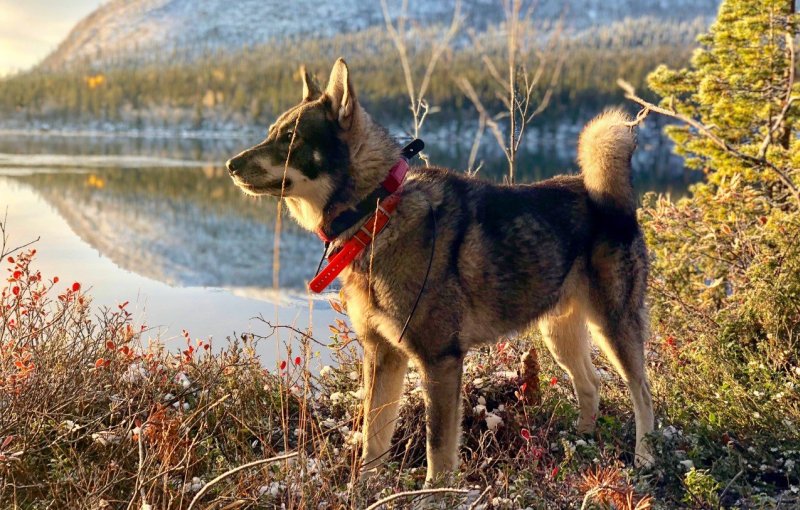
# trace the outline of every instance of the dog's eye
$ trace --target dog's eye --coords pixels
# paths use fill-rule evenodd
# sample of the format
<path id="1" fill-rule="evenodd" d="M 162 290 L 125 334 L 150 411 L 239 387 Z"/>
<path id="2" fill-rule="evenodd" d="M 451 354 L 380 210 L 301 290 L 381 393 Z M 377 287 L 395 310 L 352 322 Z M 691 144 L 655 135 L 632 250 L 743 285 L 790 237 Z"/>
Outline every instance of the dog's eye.
<path id="1" fill-rule="evenodd" d="M 290 142 L 292 139 L 294 133 L 293 130 L 287 130 L 287 131 L 283 133 L 282 137 L 284 141 Z"/>

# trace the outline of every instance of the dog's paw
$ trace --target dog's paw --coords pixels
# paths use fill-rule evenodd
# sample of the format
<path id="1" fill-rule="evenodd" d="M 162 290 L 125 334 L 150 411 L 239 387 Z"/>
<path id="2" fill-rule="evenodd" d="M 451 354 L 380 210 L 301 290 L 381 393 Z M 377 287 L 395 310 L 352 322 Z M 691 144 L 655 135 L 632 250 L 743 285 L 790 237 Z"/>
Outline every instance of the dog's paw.
<path id="1" fill-rule="evenodd" d="M 585 420 L 580 418 L 576 424 L 576 430 L 578 434 L 591 436 L 594 435 L 596 428 L 596 420 L 593 418 Z"/>
<path id="2" fill-rule="evenodd" d="M 359 472 L 359 480 L 362 482 L 366 482 L 378 475 L 379 471 L 378 467 L 371 467 L 369 468 L 362 468 Z"/>
<path id="3" fill-rule="evenodd" d="M 634 466 L 639 469 L 647 470 L 652 468 L 655 464 L 655 458 L 649 448 L 643 445 L 642 445 L 636 449 L 634 462 Z"/>

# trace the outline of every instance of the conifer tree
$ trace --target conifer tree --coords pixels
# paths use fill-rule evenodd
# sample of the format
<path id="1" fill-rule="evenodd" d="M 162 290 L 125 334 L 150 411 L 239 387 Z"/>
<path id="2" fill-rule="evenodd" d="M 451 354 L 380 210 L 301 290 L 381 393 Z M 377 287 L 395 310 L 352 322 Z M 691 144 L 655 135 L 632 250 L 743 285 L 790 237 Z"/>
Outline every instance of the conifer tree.
<path id="1" fill-rule="evenodd" d="M 674 70 L 661 65 L 648 79 L 651 89 L 663 97 L 657 106 L 640 99 L 626 83 L 627 95 L 651 112 L 663 113 L 682 122 L 666 129 L 689 166 L 705 170 L 706 180 L 691 187 L 691 195 L 675 202 L 666 197 L 646 196 L 640 218 L 652 259 L 649 294 L 653 340 L 672 356 L 674 376 L 668 385 L 654 391 L 666 395 L 670 416 L 688 419 L 707 432 L 751 440 L 754 448 L 743 453 L 736 466 L 753 464 L 752 453 L 773 444 L 756 444 L 753 432 L 768 423 L 770 441 L 800 447 L 792 420 L 800 420 L 800 399 L 797 395 L 756 411 L 751 398 L 756 388 L 770 395 L 794 384 L 788 367 L 800 365 L 800 306 L 800 194 L 796 191 L 800 181 L 800 87 L 795 83 L 797 23 L 793 0 L 723 0 L 716 23 L 698 40 L 701 44 L 687 68 Z M 722 460 L 727 453 L 721 448 L 717 457 L 710 456 L 711 475 L 724 479 L 740 468 Z M 741 471 L 743 483 L 760 475 L 749 469 Z M 727 401 L 738 402 L 735 406 L 719 405 L 718 396 L 723 393 Z"/>
<path id="2" fill-rule="evenodd" d="M 721 4 L 718 18 L 707 33 L 698 38 L 701 46 L 694 54 L 687 69 L 673 70 L 662 65 L 647 78 L 651 89 L 664 98 L 661 106 L 698 121 L 708 128 L 708 133 L 699 132 L 696 126 L 682 125 L 669 127 L 666 132 L 676 143 L 678 152 L 687 157 L 686 162 L 691 167 L 705 170 L 710 184 L 717 184 L 734 176 L 754 185 L 770 188 L 772 197 L 779 199 L 792 194 L 799 200 L 797 170 L 800 166 L 800 141 L 797 130 L 800 124 L 800 85 L 795 79 L 797 63 L 794 52 L 798 24 L 793 0 L 726 0 Z"/>

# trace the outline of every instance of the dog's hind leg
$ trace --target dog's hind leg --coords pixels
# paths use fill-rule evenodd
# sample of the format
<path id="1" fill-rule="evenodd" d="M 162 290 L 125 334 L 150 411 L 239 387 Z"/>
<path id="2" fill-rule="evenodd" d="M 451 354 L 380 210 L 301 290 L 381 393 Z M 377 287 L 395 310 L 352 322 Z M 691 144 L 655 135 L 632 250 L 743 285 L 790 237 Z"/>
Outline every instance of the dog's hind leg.
<path id="1" fill-rule="evenodd" d="M 463 356 L 448 356 L 434 362 L 424 362 L 420 364 L 426 408 L 427 454 L 427 470 L 426 483 L 430 483 L 435 477 L 453 470 L 458 466 L 458 454 L 461 432 L 461 385 L 463 362 Z"/>
<path id="2" fill-rule="evenodd" d="M 598 393 L 600 382 L 591 358 L 591 349 L 585 317 L 576 303 L 567 303 L 539 320 L 539 328 L 545 343 L 556 361 L 569 375 L 573 383 L 580 410 L 580 416 L 577 423 L 577 432 L 582 433 L 590 433 L 594 431 L 599 405 Z"/>
<path id="3" fill-rule="evenodd" d="M 648 330 L 648 319 L 644 302 L 647 276 L 647 254 L 640 236 L 628 246 L 601 244 L 594 249 L 591 261 L 590 281 L 585 303 L 589 326 L 594 342 L 598 345 L 627 384 L 633 404 L 636 426 L 635 465 L 643 467 L 652 465 L 654 458 L 644 438 L 654 429 L 654 418 L 651 395 L 646 373 L 644 347 Z"/>
<path id="4" fill-rule="evenodd" d="M 654 417 L 650 390 L 645 368 L 644 345 L 646 334 L 646 312 L 643 308 L 638 310 L 634 309 L 623 309 L 616 323 L 608 314 L 596 313 L 591 314 L 589 324 L 593 339 L 610 361 L 627 385 L 632 400 L 635 415 L 636 431 L 635 465 L 641 467 L 651 466 L 654 460 L 651 450 L 643 438 L 654 429 Z"/>
<path id="5" fill-rule="evenodd" d="M 364 349 L 363 376 L 365 396 L 364 403 L 364 425 L 363 432 L 364 438 L 362 460 L 362 471 L 367 472 L 377 467 L 379 463 L 388 453 L 398 416 L 400 398 L 404 385 L 404 378 L 407 368 L 407 359 L 402 353 L 391 346 L 376 331 L 361 335 Z"/>

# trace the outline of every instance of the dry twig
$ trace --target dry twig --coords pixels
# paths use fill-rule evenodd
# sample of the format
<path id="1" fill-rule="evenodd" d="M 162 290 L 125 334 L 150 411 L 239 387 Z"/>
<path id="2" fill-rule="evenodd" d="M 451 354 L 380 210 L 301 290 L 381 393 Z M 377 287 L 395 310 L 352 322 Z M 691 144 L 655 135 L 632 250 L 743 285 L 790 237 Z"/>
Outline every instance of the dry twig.
<path id="1" fill-rule="evenodd" d="M 407 491 L 394 494 L 380 500 L 367 507 L 365 510 L 376 510 L 385 504 L 399 498 L 408 497 L 416 497 L 422 495 L 453 493 L 460 494 L 467 494 L 470 492 L 466 489 L 444 488 L 439 488 L 435 489 L 427 489 L 412 491 Z"/>
<path id="2" fill-rule="evenodd" d="M 202 497 L 213 486 L 226 478 L 246 469 L 266 464 L 289 459 L 298 455 L 297 451 L 287 454 L 266 459 L 262 459 L 239 466 L 224 473 L 216 477 L 210 481 L 200 489 L 191 501 L 187 509 L 187 510 L 191 510 Z"/>

